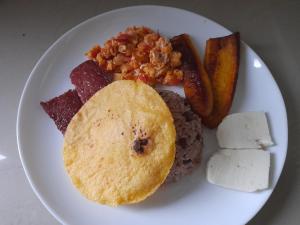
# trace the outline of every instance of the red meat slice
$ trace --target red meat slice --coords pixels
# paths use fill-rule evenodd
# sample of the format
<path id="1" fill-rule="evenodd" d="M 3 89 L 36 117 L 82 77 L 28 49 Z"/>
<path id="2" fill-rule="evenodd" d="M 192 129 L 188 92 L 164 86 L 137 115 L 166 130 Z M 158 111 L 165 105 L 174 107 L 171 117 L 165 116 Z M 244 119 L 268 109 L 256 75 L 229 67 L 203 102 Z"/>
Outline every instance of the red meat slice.
<path id="1" fill-rule="evenodd" d="M 107 85 L 112 82 L 113 75 L 100 67 L 97 63 L 91 60 L 87 60 L 75 68 L 73 70 L 70 75 L 71 80 L 72 84 L 74 84 L 77 92 L 82 102 L 84 103 L 91 97 L 99 90 Z"/>
<path id="2" fill-rule="evenodd" d="M 64 134 L 68 125 L 72 118 L 79 110 L 83 104 L 82 103 L 78 95 L 76 90 L 68 90 L 67 92 L 46 102 L 40 102 L 40 103 L 44 110 L 54 121 L 58 129 Z"/>

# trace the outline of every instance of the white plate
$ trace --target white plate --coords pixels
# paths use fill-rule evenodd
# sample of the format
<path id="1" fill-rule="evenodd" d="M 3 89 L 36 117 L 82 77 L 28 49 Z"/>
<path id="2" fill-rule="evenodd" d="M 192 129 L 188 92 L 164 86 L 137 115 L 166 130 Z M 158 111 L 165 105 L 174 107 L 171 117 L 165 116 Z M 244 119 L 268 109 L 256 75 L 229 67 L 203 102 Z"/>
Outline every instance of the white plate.
<path id="1" fill-rule="evenodd" d="M 39 101 L 49 99 L 62 93 L 72 86 L 69 79 L 69 75 L 71 70 L 86 59 L 84 53 L 93 45 L 104 41 L 130 25 L 146 25 L 169 37 L 183 33 L 190 34 L 203 55 L 205 41 L 209 38 L 230 34 L 228 30 L 206 18 L 190 12 L 173 8 L 157 6 L 137 6 L 112 11 L 92 18 L 72 29 L 55 42 L 40 59 L 34 68 L 25 86 L 20 103 L 17 124 L 17 132 L 18 144 L 21 160 L 28 179 L 34 191 L 45 206 L 61 223 L 73 225 L 102 225 L 118 224 L 122 225 L 169 224 L 175 225 L 190 224 L 214 224 L 218 225 L 227 224 L 243 224 L 250 220 L 260 209 L 267 200 L 275 187 L 283 167 L 285 160 L 287 148 L 287 120 L 284 102 L 280 92 L 269 70 L 263 62 L 244 42 L 241 46 L 241 62 L 238 82 L 232 112 L 253 111 L 263 111 L 267 112 L 273 138 L 277 145 L 269 149 L 272 153 L 272 164 L 270 182 L 270 189 L 256 193 L 243 193 L 225 189 L 209 184 L 206 180 L 204 174 L 207 157 L 217 148 L 214 131 L 205 130 L 205 139 L 204 160 L 201 167 L 190 176 L 185 177 L 177 183 L 161 189 L 148 199 L 139 204 L 114 208 L 96 204 L 85 199 L 72 185 L 63 167 L 62 150 L 63 137 L 49 118 L 39 105 Z"/>

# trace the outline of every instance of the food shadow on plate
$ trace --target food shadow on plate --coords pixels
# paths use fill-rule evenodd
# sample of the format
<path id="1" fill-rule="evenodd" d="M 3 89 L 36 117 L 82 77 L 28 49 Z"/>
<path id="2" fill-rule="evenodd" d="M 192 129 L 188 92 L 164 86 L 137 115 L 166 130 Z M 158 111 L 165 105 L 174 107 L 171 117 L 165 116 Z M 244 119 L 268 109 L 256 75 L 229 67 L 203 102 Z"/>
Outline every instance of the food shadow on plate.
<path id="1" fill-rule="evenodd" d="M 167 184 L 163 184 L 153 195 L 149 197 L 145 200 L 139 203 L 122 207 L 131 210 L 144 210 L 156 208 L 165 207 L 171 204 L 184 198 L 193 193 L 196 189 L 200 189 L 203 182 L 206 182 L 205 178 L 205 174 L 203 170 L 203 165 L 195 170 L 192 174 L 181 178 L 181 179 L 174 183 Z"/>
<path id="2" fill-rule="evenodd" d="M 275 154 L 271 153 L 270 154 L 270 164 L 269 179 L 269 189 L 271 189 L 275 188 L 276 183 L 275 182 L 275 160 L 276 162 L 275 157 L 276 157 Z"/>
<path id="3" fill-rule="evenodd" d="M 273 142 L 273 146 L 270 146 L 270 148 L 271 148 L 276 145 L 276 140 L 274 139 L 273 130 L 273 124 L 271 123 L 270 114 L 269 112 L 265 112 L 267 120 L 267 123 L 269 127 L 269 131 L 270 133 L 271 139 Z"/>
<path id="4" fill-rule="evenodd" d="M 270 165 L 269 182 L 269 188 L 275 188 L 275 164 L 276 160 L 275 159 L 276 155 L 274 153 L 270 152 Z M 269 112 L 265 112 L 267 120 L 267 121 L 269 128 L 270 135 L 272 140 L 274 144 L 266 149 L 266 151 L 270 151 L 273 146 L 276 146 L 276 140 L 274 139 L 272 123 L 271 122 L 270 116 Z"/>
<path id="5" fill-rule="evenodd" d="M 148 210 L 155 208 L 166 207 L 179 201 L 183 201 L 195 192 L 201 190 L 202 186 L 207 183 L 206 176 L 206 164 L 208 159 L 218 148 L 216 139 L 215 134 L 215 130 L 211 130 L 204 128 L 204 148 L 203 148 L 201 165 L 195 169 L 192 173 L 181 178 L 176 182 L 168 184 L 163 184 L 153 195 L 149 197 L 145 200 L 139 203 L 131 205 L 123 206 L 125 208 L 131 210 Z"/>

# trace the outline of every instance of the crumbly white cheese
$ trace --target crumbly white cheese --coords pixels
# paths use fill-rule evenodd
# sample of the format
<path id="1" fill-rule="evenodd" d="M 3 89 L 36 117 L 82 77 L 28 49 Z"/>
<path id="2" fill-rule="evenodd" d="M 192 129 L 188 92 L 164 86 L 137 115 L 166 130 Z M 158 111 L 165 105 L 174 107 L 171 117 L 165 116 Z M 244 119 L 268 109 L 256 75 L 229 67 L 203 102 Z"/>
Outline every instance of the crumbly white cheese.
<path id="1" fill-rule="evenodd" d="M 242 113 L 238 113 L 227 115 L 219 126 L 217 130 L 217 137 L 220 148 L 233 148 L 237 149 L 250 148 L 264 148 L 273 145 L 273 142 L 271 138 L 268 125 L 266 116 L 264 112 L 246 112 Z"/>
<path id="2" fill-rule="evenodd" d="M 210 183 L 218 185 L 223 187 L 232 189 L 240 191 L 251 192 L 268 188 L 269 184 L 270 155 L 270 153 L 259 149 L 246 149 L 242 150 L 230 149 L 224 149 L 216 152 L 209 160 L 207 166 L 207 179 Z"/>

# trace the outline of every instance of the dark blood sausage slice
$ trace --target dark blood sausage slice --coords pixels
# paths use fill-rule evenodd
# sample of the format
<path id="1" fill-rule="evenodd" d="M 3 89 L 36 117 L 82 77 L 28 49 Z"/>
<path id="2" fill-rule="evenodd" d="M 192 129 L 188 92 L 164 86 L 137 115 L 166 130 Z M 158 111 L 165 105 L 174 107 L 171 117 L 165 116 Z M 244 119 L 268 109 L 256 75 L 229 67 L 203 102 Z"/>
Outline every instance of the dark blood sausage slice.
<path id="1" fill-rule="evenodd" d="M 64 134 L 69 123 L 74 115 L 78 112 L 82 105 L 82 103 L 78 95 L 76 90 L 68 90 L 67 92 L 46 102 L 40 102 L 41 105 L 45 111 L 54 121 L 58 129 Z"/>
<path id="2" fill-rule="evenodd" d="M 84 103 L 91 97 L 99 90 L 107 85 L 112 82 L 113 75 L 100 67 L 97 63 L 91 60 L 87 60 L 75 68 L 73 70 L 70 75 L 71 80 L 72 84 L 74 84 L 80 98 L 83 103 Z"/>

